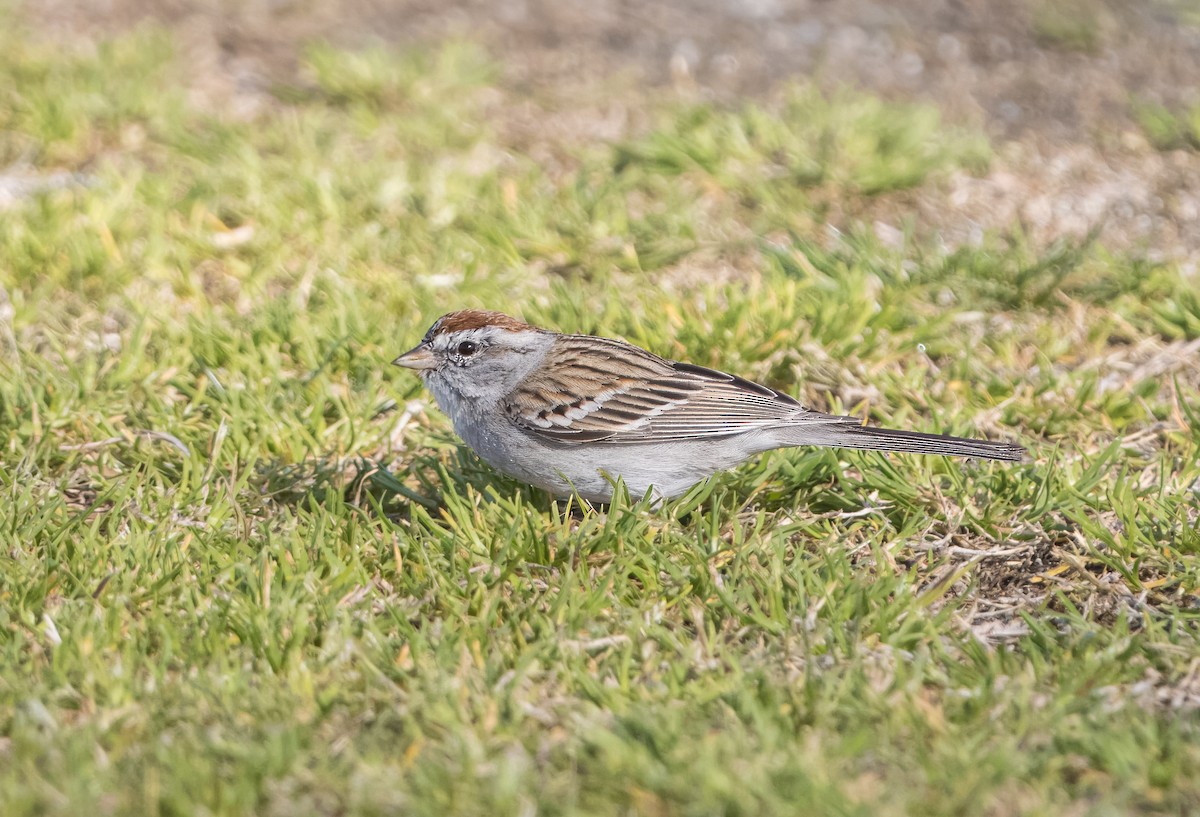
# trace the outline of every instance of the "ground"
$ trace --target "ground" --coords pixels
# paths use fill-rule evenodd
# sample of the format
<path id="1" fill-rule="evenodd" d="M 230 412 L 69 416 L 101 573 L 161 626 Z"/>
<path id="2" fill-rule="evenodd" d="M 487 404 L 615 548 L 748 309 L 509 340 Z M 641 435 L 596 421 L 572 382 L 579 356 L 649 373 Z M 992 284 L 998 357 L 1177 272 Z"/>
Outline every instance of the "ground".
<path id="1" fill-rule="evenodd" d="M 1200 95 L 1200 10 L 1193 3 L 773 2 L 556 3 L 48 2 L 0 5 L 0 718 L 0 798 L 6 814 L 910 814 L 1184 814 L 1200 808 L 1200 443 Z M 1015 466 L 836 451 L 773 452 L 660 509 L 633 496 L 606 508 L 570 506 L 496 475 L 463 450 L 414 377 L 386 365 L 445 310 L 488 305 L 555 328 L 621 336 L 661 353 L 754 377 L 816 406 L 890 425 L 1020 440 L 1032 461 Z"/>
<path id="2" fill-rule="evenodd" d="M 1200 256 L 1200 164 L 1194 151 L 1155 151 L 1137 119 L 1156 105 L 1172 110 L 1199 105 L 1200 45 L 1196 0 L 1156 0 L 1134 4 L 1099 0 L 1056 0 L 1050 3 L 978 0 L 837 0 L 670 0 L 648 4 L 606 0 L 519 0 L 448 2 L 354 0 L 314 3 L 112 0 L 102 4 L 49 0 L 30 6 L 35 30 L 69 42 L 151 21 L 174 28 L 193 71 L 187 80 L 193 95 L 224 111 L 253 110 L 270 103 L 272 83 L 292 79 L 302 45 L 319 37 L 353 48 L 372 42 L 410 46 L 463 36 L 487 46 L 520 104 L 503 109 L 501 125 L 546 149 L 618 138 L 643 128 L 644 99 L 669 88 L 672 96 L 725 101 L 768 96 L 794 77 L 815 77 L 826 89 L 852 83 L 894 99 L 930 100 L 952 120 L 980 127 L 998 143 L 998 152 L 986 174 L 955 174 L 907 195 L 873 203 L 866 215 L 887 229 L 915 220 L 957 244 L 1018 224 L 1040 243 L 1099 232 L 1108 244 L 1194 265 Z"/>

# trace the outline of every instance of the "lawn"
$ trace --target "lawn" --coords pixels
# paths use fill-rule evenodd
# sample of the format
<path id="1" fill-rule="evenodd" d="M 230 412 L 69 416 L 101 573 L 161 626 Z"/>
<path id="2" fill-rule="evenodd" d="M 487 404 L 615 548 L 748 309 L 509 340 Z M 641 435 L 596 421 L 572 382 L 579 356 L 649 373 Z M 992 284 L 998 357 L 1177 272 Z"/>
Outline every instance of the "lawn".
<path id="1" fill-rule="evenodd" d="M 617 141 L 567 134 L 509 85 L 489 55 L 466 41 L 423 50 L 308 48 L 295 78 L 253 111 L 226 111 L 194 99 L 178 42 L 152 26 L 66 52 L 6 25 L 0 31 L 0 164 L 9 187 L 0 222 L 0 812 L 20 815 L 1039 815 L 1184 814 L 1200 809 L 1200 293 L 1194 271 L 1079 242 L 1037 247 L 1015 230 L 954 248 L 917 223 L 873 223 L 906 195 L 988 167 L 988 141 L 922 107 L 795 85 L 764 101 L 722 106 L 612 87 L 638 125 Z M 465 306 L 497 308 L 557 329 L 620 336 L 665 355 L 748 375 L 821 408 L 900 427 L 1019 440 L 1033 456 L 1021 466 L 814 449 L 769 453 L 661 508 L 625 496 L 606 509 L 567 504 L 495 474 L 464 450 L 413 375 L 387 365 L 444 312 Z"/>

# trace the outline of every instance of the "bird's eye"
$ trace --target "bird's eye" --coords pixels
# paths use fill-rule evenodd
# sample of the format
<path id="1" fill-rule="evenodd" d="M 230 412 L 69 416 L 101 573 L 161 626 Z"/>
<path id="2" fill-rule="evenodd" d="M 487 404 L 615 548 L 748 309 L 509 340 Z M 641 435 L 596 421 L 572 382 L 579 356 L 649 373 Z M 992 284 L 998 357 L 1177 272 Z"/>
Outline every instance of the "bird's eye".
<path id="1" fill-rule="evenodd" d="M 471 341 L 463 341 L 457 345 L 457 350 L 458 355 L 465 357 L 475 354 L 477 352 L 478 348 L 477 344 Z"/>

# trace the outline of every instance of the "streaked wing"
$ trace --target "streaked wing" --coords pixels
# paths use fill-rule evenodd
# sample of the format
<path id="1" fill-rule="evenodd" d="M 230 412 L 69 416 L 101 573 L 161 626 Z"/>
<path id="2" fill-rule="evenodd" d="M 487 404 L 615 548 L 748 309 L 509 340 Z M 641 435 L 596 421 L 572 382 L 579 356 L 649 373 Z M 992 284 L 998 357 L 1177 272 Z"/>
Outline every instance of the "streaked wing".
<path id="1" fill-rule="evenodd" d="M 560 442 L 654 442 L 738 434 L 757 429 L 784 425 L 860 423 L 855 418 L 839 417 L 809 410 L 789 396 L 744 379 L 690 364 L 671 362 L 619 341 L 593 337 L 561 335 L 551 353 L 555 365 L 539 369 L 505 398 L 503 406 L 514 422 L 533 433 Z"/>

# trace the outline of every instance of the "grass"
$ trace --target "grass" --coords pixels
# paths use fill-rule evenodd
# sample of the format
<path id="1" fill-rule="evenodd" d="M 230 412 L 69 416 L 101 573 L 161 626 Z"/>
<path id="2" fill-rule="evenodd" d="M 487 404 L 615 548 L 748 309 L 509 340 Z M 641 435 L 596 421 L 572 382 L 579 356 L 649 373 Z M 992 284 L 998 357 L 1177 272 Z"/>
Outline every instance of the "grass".
<path id="1" fill-rule="evenodd" d="M 1159 150 L 1174 150 L 1181 149 L 1200 150 L 1200 104 L 1174 110 L 1163 105 L 1152 101 L 1135 99 L 1132 106 L 1135 119 L 1142 128 L 1152 145 Z"/>
<path id="2" fill-rule="evenodd" d="M 1030 4 L 1031 28 L 1035 39 L 1044 47 L 1065 52 L 1096 54 L 1108 43 L 1112 41 L 1116 33 L 1117 24 L 1104 0 L 1052 0 L 1048 2 Z"/>
<path id="3" fill-rule="evenodd" d="M 1016 237 L 947 253 L 917 230 L 899 251 L 856 228 L 829 240 L 821 213 L 986 162 L 978 138 L 942 127 L 929 110 L 795 88 L 778 101 L 729 110 L 646 101 L 649 128 L 620 143 L 562 147 L 570 160 L 552 172 L 501 125 L 511 99 L 494 64 L 467 43 L 416 54 L 310 49 L 301 74 L 249 121 L 194 108 L 170 37 L 145 29 L 76 54 L 0 33 L 0 161 L 88 179 L 14 204 L 0 219 L 0 793 L 5 815 L 148 814 L 1177 814 L 1199 809 L 1200 427 L 1200 301 L 1182 273 L 1086 245 L 1035 249 Z M 659 510 L 624 496 L 607 509 L 573 509 L 493 473 L 461 448 L 414 378 L 387 366 L 441 312 L 484 304 L 564 329 L 621 335 L 660 352 L 756 377 L 822 407 L 921 429 L 1014 436 L 1032 448 L 1035 462 L 1015 467 L 819 450 L 773 452 Z"/>

